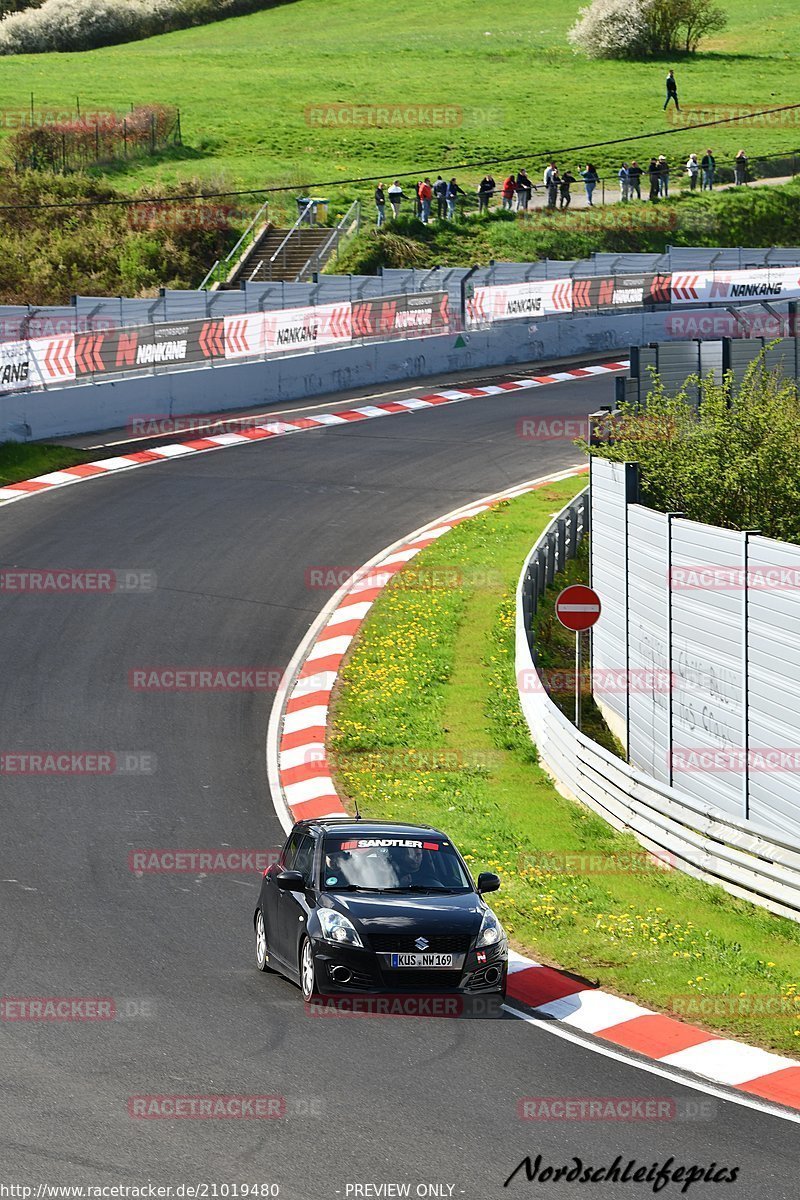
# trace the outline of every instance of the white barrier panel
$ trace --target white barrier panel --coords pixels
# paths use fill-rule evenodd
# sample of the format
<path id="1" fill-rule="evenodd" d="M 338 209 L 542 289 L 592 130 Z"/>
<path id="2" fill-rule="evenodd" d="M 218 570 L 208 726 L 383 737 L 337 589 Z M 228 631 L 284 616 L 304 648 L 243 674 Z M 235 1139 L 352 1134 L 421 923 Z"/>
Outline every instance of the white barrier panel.
<path id="1" fill-rule="evenodd" d="M 264 355 L 266 351 L 265 330 L 265 313 L 240 316 L 226 316 L 224 319 L 225 359 L 237 359 Z"/>
<path id="2" fill-rule="evenodd" d="M 266 352 L 282 352 L 296 347 L 303 348 L 350 342 L 352 338 L 352 309 L 349 303 L 273 311 L 265 314 Z"/>
<path id="3" fill-rule="evenodd" d="M 569 278 L 550 281 L 541 281 L 486 287 L 476 287 L 468 306 L 468 316 L 470 324 L 481 324 L 506 320 L 513 320 L 528 316 L 542 316 L 554 313 L 572 312 L 573 280 Z"/>
<path id="4" fill-rule="evenodd" d="M 642 845 L 663 862 L 795 921 L 800 921 L 800 840 L 773 834 L 762 825 L 728 816 L 712 806 L 652 779 L 579 732 L 555 704 L 545 690 L 530 686 L 531 674 L 535 669 L 525 630 L 523 597 L 529 565 L 524 563 L 517 588 L 515 665 L 521 705 L 542 765 L 553 777 L 560 792 L 586 805 L 617 829 L 633 831 Z M 557 517 L 543 534 L 534 550 L 543 544 L 558 521 Z"/>
<path id="5" fill-rule="evenodd" d="M 735 301 L 784 300 L 800 297 L 800 268 L 754 268 L 734 271 L 674 272 L 672 276 L 671 289 L 672 302 L 707 304 L 716 302 L 725 304 Z"/>
<path id="6" fill-rule="evenodd" d="M 51 384 L 75 379 L 74 338 L 71 334 L 63 337 L 36 339 L 25 341 L 0 343 L 0 392 L 17 392 L 21 387 L 40 388 Z"/>

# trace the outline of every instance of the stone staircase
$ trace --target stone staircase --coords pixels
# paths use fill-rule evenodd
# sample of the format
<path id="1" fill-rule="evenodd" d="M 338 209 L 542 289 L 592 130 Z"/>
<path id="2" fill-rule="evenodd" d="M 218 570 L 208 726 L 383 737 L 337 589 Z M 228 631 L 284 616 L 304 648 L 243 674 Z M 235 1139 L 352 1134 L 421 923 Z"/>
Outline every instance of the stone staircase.
<path id="1" fill-rule="evenodd" d="M 299 226 L 293 233 L 275 261 L 270 263 L 272 256 L 279 250 L 290 231 L 285 228 L 270 228 L 253 246 L 250 252 L 238 268 L 234 276 L 225 286 L 229 288 L 238 288 L 242 281 L 264 282 L 269 281 L 294 281 L 310 257 L 331 235 L 331 228 L 324 226 Z"/>

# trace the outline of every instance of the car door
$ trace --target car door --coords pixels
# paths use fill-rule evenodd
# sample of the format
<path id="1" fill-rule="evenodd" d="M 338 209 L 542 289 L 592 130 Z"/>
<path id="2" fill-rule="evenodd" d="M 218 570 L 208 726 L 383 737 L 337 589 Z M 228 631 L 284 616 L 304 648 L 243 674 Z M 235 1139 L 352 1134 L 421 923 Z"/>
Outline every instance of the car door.
<path id="1" fill-rule="evenodd" d="M 285 962 L 280 943 L 280 915 L 284 893 L 276 886 L 275 877 L 280 871 L 292 869 L 302 837 L 301 833 L 295 832 L 290 835 L 285 844 L 277 863 L 271 866 L 264 877 L 264 885 L 262 895 L 269 955 Z"/>
<path id="2" fill-rule="evenodd" d="M 300 943 L 307 927 L 307 919 L 310 908 L 308 900 L 304 893 L 279 890 L 278 913 L 277 925 L 279 942 L 279 955 L 285 963 L 296 971 L 298 970 Z M 298 871 L 311 889 L 313 882 L 313 873 L 316 845 L 316 840 L 310 833 L 304 833 L 299 839 L 294 854 L 291 867 L 287 864 L 285 868 Z"/>

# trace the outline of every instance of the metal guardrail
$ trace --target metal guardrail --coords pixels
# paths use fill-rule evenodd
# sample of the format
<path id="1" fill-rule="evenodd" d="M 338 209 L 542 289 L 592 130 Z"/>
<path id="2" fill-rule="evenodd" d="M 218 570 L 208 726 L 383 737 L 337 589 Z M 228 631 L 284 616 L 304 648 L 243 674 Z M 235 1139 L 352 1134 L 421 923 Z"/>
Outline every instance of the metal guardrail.
<path id="1" fill-rule="evenodd" d="M 551 774 L 560 793 L 586 805 L 616 828 L 633 833 L 647 850 L 681 870 L 784 917 L 800 922 L 800 844 L 778 839 L 751 823 L 737 820 L 644 775 L 576 729 L 542 687 L 520 687 L 520 701 L 543 767 Z M 535 670 L 535 647 L 531 624 L 539 596 L 558 570 L 574 554 L 588 528 L 588 488 L 557 515 L 538 540 L 523 567 L 517 587 L 516 630 L 516 669 L 518 681 Z"/>
<path id="2" fill-rule="evenodd" d="M 237 242 L 225 259 L 216 261 L 200 285 L 198 291 L 206 290 L 211 283 L 212 290 L 227 280 L 234 269 L 257 239 L 261 230 L 266 223 L 266 215 L 270 204 L 266 201 L 258 211 Z"/>
<path id="3" fill-rule="evenodd" d="M 361 204 L 359 200 L 355 200 L 335 227 L 330 236 L 308 259 L 295 278 L 295 282 L 304 282 L 320 271 L 332 256 L 337 256 L 343 242 L 359 231 L 361 222 Z"/>

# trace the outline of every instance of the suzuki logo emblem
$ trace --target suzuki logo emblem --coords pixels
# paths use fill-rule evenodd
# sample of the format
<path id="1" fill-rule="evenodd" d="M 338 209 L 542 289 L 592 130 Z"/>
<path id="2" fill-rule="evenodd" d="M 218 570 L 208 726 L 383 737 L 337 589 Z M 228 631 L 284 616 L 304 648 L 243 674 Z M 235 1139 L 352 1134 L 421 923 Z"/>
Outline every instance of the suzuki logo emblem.
<path id="1" fill-rule="evenodd" d="M 414 942 L 417 949 L 421 951 L 427 950 L 429 946 L 429 942 L 425 937 L 420 937 Z"/>

